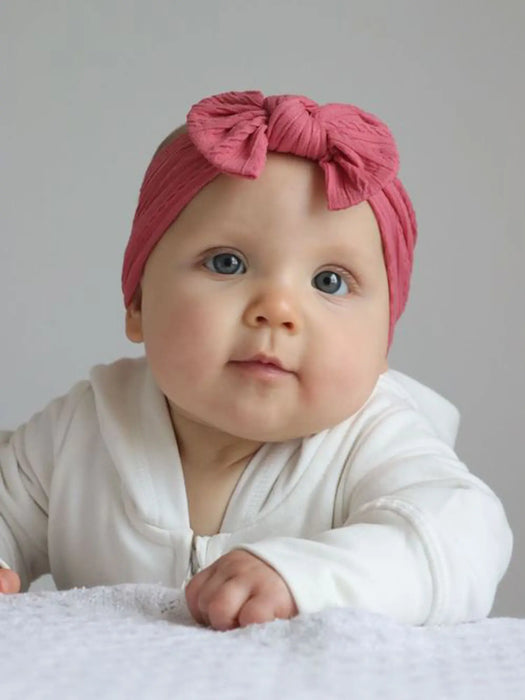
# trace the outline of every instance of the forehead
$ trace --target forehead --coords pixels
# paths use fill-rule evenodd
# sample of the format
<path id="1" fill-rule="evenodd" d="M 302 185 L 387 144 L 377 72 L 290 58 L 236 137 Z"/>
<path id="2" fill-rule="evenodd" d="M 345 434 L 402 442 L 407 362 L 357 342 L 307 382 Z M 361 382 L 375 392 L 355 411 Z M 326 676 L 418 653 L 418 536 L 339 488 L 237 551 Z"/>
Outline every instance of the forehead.
<path id="1" fill-rule="evenodd" d="M 199 192 L 181 213 L 173 226 L 180 243 L 186 237 L 195 243 L 212 235 L 228 235 L 237 238 L 252 238 L 260 242 L 279 241 L 304 246 L 310 242 L 317 246 L 335 246 L 343 249 L 382 257 L 382 252 L 379 231 L 375 217 L 369 204 L 364 202 L 349 208 L 336 211 L 328 209 L 325 192 L 324 173 L 316 163 L 294 156 L 270 153 L 263 171 L 257 180 L 221 174 Z"/>

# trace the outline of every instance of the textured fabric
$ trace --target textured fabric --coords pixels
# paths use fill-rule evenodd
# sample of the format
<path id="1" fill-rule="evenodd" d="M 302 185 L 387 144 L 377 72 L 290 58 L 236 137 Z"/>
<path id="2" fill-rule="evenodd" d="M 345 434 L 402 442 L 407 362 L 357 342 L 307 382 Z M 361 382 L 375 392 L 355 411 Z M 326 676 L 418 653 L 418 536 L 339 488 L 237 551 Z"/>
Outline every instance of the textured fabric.
<path id="1" fill-rule="evenodd" d="M 458 411 L 433 391 L 391 370 L 382 374 L 369 400 L 356 414 L 336 426 L 306 438 L 263 444 L 246 466 L 228 502 L 219 534 L 195 537 L 190 525 L 183 469 L 166 402 L 143 357 L 94 367 L 89 380 L 77 384 L 66 396 L 56 400 L 0 444 L 0 557 L 21 575 L 24 588 L 40 574 L 51 571 L 58 589 L 130 582 L 182 587 L 191 576 L 191 561 L 201 570 L 232 549 L 245 548 L 269 563 L 285 579 L 301 612 L 314 612 L 334 606 L 348 606 L 388 615 L 401 623 L 436 624 L 478 619 L 489 614 L 498 584 L 508 565 L 513 539 L 499 498 L 464 466 L 441 436 L 454 437 Z"/>
<path id="2" fill-rule="evenodd" d="M 352 105 L 340 104 L 329 104 L 322 106 L 303 96 L 281 95 L 264 98 L 260 92 L 230 93 L 206 98 L 192 107 L 187 118 L 189 136 L 199 152 L 221 172 L 257 179 L 264 168 L 267 152 L 289 153 L 317 162 L 325 173 L 327 205 L 332 210 L 343 209 L 357 204 L 378 192 L 394 180 L 399 164 L 397 149 L 388 128 L 375 117 Z"/>
<path id="3" fill-rule="evenodd" d="M 146 172 L 123 264 L 122 282 L 125 305 L 129 305 L 141 277 L 146 260 L 160 238 L 190 200 L 207 184 L 221 172 L 256 179 L 263 170 L 268 152 L 293 154 L 317 162 L 324 172 L 328 208 L 335 210 L 346 208 L 367 200 L 374 211 L 381 234 L 390 294 L 390 319 L 389 344 L 392 339 L 394 326 L 407 301 L 417 229 L 414 211 L 405 189 L 397 177 L 399 158 L 394 139 L 387 126 L 375 116 L 349 104 L 332 103 L 321 106 L 305 96 L 281 95 L 266 97 L 256 91 L 222 93 L 202 100 L 192 107 L 187 117 L 187 131 L 156 153 Z"/>
<path id="4" fill-rule="evenodd" d="M 397 624 L 385 617 L 349 609 L 332 610 L 227 632 L 217 632 L 197 626 L 191 619 L 180 591 L 153 585 L 121 585 L 64 592 L 0 596 L 0 694 L 3 700 L 63 700 L 131 700 L 180 698 L 186 700 L 274 700 L 278 698 L 309 700 L 521 700 L 525 697 L 525 619 L 499 618 L 454 626 L 418 628 Z"/>

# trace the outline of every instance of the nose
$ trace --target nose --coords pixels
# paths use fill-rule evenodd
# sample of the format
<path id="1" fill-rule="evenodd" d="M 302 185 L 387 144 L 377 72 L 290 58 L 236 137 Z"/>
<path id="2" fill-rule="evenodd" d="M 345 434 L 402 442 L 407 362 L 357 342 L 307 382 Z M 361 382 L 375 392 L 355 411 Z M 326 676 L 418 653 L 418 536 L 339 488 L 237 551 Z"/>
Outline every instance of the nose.
<path id="1" fill-rule="evenodd" d="M 244 322 L 249 326 L 254 328 L 265 327 L 276 328 L 281 327 L 294 334 L 299 332 L 302 326 L 301 313 L 290 289 L 274 288 L 258 292 L 246 307 L 243 317 Z"/>

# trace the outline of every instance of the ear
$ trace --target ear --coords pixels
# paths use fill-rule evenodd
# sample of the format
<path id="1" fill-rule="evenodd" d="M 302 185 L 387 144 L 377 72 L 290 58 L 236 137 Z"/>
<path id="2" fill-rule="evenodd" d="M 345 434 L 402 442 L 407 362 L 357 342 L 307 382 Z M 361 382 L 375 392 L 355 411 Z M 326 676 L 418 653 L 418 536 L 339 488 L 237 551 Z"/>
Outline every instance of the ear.
<path id="1" fill-rule="evenodd" d="M 130 304 L 126 309 L 125 328 L 126 335 L 129 340 L 135 343 L 139 343 L 143 342 L 141 305 L 142 299 L 141 289 L 139 285 Z"/>

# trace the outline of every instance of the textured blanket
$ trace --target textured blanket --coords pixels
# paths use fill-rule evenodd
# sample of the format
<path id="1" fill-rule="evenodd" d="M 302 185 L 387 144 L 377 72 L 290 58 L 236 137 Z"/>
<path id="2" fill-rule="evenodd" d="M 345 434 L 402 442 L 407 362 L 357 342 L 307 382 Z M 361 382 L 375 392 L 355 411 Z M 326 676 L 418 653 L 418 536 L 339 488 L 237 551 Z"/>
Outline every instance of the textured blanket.
<path id="1" fill-rule="evenodd" d="M 116 586 L 0 597 L 0 696 L 3 700 L 49 698 L 55 700 L 201 698 L 252 700 L 271 698 L 286 700 L 299 698 L 408 700 L 413 699 L 525 700 L 525 619 L 502 618 L 450 627 L 416 628 L 398 624 L 382 616 L 346 609 L 338 609 L 228 632 L 217 632 L 197 626 L 190 617 L 181 592 L 159 586 L 128 584 Z"/>

